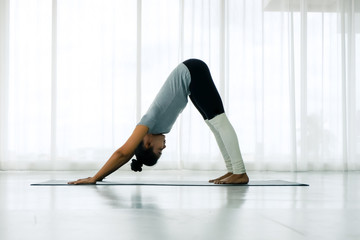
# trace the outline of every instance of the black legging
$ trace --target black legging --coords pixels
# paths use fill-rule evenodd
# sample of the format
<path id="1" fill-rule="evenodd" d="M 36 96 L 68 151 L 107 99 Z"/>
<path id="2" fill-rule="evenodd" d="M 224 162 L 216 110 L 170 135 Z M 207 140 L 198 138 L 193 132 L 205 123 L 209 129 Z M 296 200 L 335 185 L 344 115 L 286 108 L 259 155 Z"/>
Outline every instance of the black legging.
<path id="1" fill-rule="evenodd" d="M 224 113 L 224 109 L 222 101 L 220 96 L 213 81 L 208 67 L 203 61 L 196 59 L 190 59 L 183 62 L 190 71 L 191 78 L 191 82 L 189 87 L 190 91 L 190 99 L 201 114 L 203 118 L 209 120 L 218 115 Z"/>

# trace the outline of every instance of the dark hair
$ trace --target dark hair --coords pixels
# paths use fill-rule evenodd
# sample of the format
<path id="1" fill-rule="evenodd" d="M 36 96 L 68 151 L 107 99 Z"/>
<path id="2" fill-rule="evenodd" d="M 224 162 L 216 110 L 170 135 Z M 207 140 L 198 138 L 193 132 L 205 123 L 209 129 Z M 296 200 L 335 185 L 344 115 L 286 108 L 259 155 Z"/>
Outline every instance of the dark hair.
<path id="1" fill-rule="evenodd" d="M 153 150 L 153 147 L 151 147 L 147 149 L 145 147 L 143 141 L 142 141 L 135 150 L 135 153 L 136 159 L 132 159 L 131 168 L 133 171 L 137 172 L 137 171 L 141 172 L 143 164 L 147 166 L 152 166 L 156 164 L 159 157 L 159 156 L 156 155 Z"/>

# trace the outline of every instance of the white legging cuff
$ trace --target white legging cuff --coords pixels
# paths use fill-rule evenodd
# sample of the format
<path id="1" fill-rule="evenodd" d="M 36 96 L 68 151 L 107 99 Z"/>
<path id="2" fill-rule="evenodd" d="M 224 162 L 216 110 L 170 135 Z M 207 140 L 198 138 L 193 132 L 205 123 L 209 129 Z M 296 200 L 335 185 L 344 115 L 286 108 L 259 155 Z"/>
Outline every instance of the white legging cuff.
<path id="1" fill-rule="evenodd" d="M 217 142 L 226 164 L 227 170 L 231 169 L 234 174 L 241 174 L 246 172 L 245 166 L 241 154 L 237 136 L 235 131 L 233 127 L 227 117 L 225 113 L 222 113 L 207 121 L 210 128 L 214 134 Z M 230 158 L 230 163 L 228 162 Z M 231 167 L 229 166 L 231 162 Z"/>
<path id="2" fill-rule="evenodd" d="M 218 145 L 223 158 L 224 159 L 227 170 L 227 171 L 232 173 L 233 172 L 231 160 L 229 155 L 226 150 L 225 146 L 222 140 L 218 131 L 210 124 L 209 120 L 205 120 L 206 124 L 208 125 L 212 132 L 215 137 L 216 141 Z"/>

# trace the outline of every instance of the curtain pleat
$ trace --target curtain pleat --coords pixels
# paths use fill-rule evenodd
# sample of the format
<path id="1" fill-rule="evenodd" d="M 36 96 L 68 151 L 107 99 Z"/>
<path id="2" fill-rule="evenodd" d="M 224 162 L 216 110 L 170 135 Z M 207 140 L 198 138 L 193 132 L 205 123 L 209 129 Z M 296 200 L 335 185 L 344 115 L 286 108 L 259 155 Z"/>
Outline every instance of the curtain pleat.
<path id="1" fill-rule="evenodd" d="M 8 149 L 8 117 L 7 119 L 9 105 L 8 105 L 9 69 L 9 12 L 10 8 L 9 4 L 9 0 L 2 0 L 0 3 L 0 65 L 0 169 L 2 169 L 2 161 L 7 157 Z"/>

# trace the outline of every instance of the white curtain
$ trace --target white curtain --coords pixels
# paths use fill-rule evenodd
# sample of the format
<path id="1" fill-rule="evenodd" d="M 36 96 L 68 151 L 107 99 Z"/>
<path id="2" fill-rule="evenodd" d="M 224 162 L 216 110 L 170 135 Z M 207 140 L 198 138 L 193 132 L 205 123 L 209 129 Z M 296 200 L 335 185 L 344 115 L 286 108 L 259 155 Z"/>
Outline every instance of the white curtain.
<path id="1" fill-rule="evenodd" d="M 360 59 L 360 0 L 175 0 L 0 0 L 0 169 L 64 170 L 95 169 L 101 166 L 117 148 L 125 142 L 170 72 L 180 62 L 189 58 L 199 58 L 208 63 L 214 80 L 223 99 L 227 114 L 237 132 L 247 170 L 360 170 Z M 225 168 L 214 138 L 198 112 L 190 102 L 167 138 L 167 148 L 155 169 L 188 169 L 219 170 Z"/>

